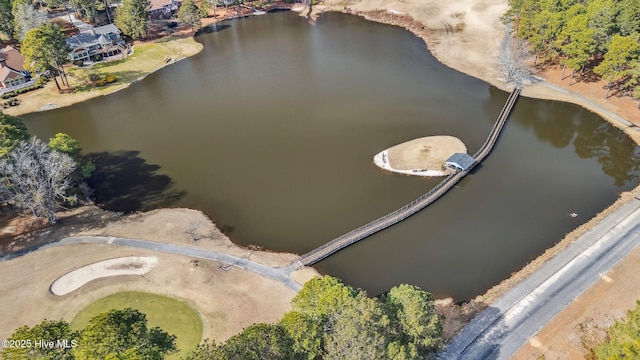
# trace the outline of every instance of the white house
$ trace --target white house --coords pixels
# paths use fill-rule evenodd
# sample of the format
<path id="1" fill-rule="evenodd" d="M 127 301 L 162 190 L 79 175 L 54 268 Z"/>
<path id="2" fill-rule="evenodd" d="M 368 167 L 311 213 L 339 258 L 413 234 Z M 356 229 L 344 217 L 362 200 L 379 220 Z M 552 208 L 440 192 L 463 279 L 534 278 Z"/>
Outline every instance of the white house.
<path id="1" fill-rule="evenodd" d="M 121 53 L 123 49 L 124 41 L 121 37 L 121 32 L 114 24 L 109 24 L 104 26 L 94 27 L 91 30 L 82 32 L 67 39 L 68 44 L 72 50 L 69 56 L 72 62 L 100 61 L 104 58 L 117 55 Z"/>
<path id="2" fill-rule="evenodd" d="M 10 46 L 0 49 L 0 94 L 2 94 L 16 90 L 33 85 L 34 81 L 30 77 L 29 72 L 25 70 L 24 65 L 25 59 L 19 51 Z"/>

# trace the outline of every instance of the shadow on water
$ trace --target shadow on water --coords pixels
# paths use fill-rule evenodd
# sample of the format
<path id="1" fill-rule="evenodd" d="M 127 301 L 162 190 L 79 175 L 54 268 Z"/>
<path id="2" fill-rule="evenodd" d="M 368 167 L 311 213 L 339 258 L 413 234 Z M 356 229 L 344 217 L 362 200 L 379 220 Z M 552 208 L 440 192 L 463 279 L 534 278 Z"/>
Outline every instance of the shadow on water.
<path id="1" fill-rule="evenodd" d="M 93 153 L 86 156 L 95 164 L 96 169 L 88 180 L 89 186 L 94 190 L 96 203 L 102 204 L 105 209 L 121 212 L 129 212 L 170 206 L 184 196 L 185 192 L 172 188 L 172 181 L 169 176 L 157 173 L 161 166 L 149 164 L 143 159 L 139 157 L 139 151 L 120 151 L 116 152 L 109 152 Z"/>
<path id="2" fill-rule="evenodd" d="M 290 9 L 286 8 L 276 8 L 269 10 L 268 13 L 276 13 L 292 11 Z"/>
<path id="3" fill-rule="evenodd" d="M 581 158 L 596 158 L 604 173 L 612 177 L 616 186 L 623 186 L 626 182 L 634 180 L 635 176 L 640 170 L 640 147 L 628 145 L 629 139 L 626 134 L 607 123 L 581 122 L 576 129 L 578 134 L 573 140 L 573 144 L 576 154 Z"/>
<path id="4" fill-rule="evenodd" d="M 511 119 L 524 128 L 532 130 L 538 140 L 547 143 L 559 149 L 573 145 L 574 152 L 582 159 L 594 158 L 598 162 L 604 173 L 612 178 L 616 187 L 624 186 L 626 182 L 634 180 L 640 170 L 640 147 L 634 144 L 626 134 L 593 113 L 575 110 L 579 107 L 573 104 L 560 102 L 541 102 L 526 98 L 520 98 Z M 499 111 L 497 99 L 506 98 L 506 93 L 494 87 L 489 87 L 490 98 L 484 104 L 485 112 L 490 115 Z"/>
<path id="5" fill-rule="evenodd" d="M 227 24 L 222 24 L 214 23 L 206 27 L 199 29 L 195 35 L 196 36 L 204 34 L 215 33 L 220 32 L 229 28 L 231 28 L 231 25 Z"/>

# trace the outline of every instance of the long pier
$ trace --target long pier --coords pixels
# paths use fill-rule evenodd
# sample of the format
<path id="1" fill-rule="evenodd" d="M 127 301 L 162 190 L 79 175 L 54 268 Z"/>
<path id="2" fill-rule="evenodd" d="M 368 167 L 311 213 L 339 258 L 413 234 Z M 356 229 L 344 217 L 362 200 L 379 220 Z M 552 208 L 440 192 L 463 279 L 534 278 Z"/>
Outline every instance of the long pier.
<path id="1" fill-rule="evenodd" d="M 521 88 L 516 88 L 510 94 L 497 119 L 490 133 L 482 147 L 473 155 L 475 162 L 465 170 L 462 170 L 448 176 L 428 192 L 410 203 L 392 212 L 369 223 L 340 236 L 301 256 L 298 260 L 301 264 L 308 266 L 320 261 L 334 253 L 371 235 L 395 224 L 405 219 L 423 209 L 435 201 L 449 190 L 463 178 L 478 164 L 484 160 L 494 147 L 501 132 L 505 125 L 521 91 Z"/>

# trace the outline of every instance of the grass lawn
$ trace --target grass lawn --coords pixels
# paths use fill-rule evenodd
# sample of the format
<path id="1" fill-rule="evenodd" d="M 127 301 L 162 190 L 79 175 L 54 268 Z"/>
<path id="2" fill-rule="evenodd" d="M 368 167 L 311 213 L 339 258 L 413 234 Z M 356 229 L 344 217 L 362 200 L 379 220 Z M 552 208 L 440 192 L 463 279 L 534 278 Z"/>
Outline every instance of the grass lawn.
<path id="1" fill-rule="evenodd" d="M 19 106 L 8 108 L 3 112 L 15 116 L 37 111 L 42 106 L 48 104 L 56 104 L 60 106 L 67 106 L 116 91 L 126 87 L 131 83 L 167 65 L 164 61 L 166 57 L 175 60 L 191 56 L 201 51 L 203 46 L 191 37 L 175 37 L 171 36 L 152 42 L 135 44 L 134 53 L 125 59 L 111 62 L 102 62 L 86 68 L 67 67 L 68 79 L 74 91 L 59 94 L 52 80 L 42 89 L 19 95 L 18 99 L 22 102 Z M 116 82 L 98 87 L 93 85 L 89 80 L 89 74 L 95 74 L 102 79 L 108 74 L 116 77 Z"/>
<path id="2" fill-rule="evenodd" d="M 189 354 L 201 342 L 203 331 L 202 321 L 197 312 L 186 303 L 164 296 L 143 292 L 131 291 L 117 293 L 99 300 L 93 303 L 76 315 L 71 324 L 72 329 L 79 330 L 85 327 L 91 318 L 101 313 L 114 309 L 123 309 L 128 307 L 138 310 L 146 315 L 149 328 L 157 326 L 164 331 L 177 337 L 176 342 L 178 352 L 170 355 L 166 358 L 176 360 Z"/>
<path id="3" fill-rule="evenodd" d="M 75 87 L 74 93 L 89 91 L 97 91 L 103 94 L 108 93 L 121 88 L 138 79 L 164 66 L 166 57 L 175 60 L 192 55 L 200 51 L 202 45 L 194 41 L 193 38 L 182 38 L 170 37 L 153 42 L 136 44 L 134 48 L 134 53 L 124 60 L 98 63 L 88 68 L 69 68 L 68 72 L 72 75 L 74 81 L 70 81 L 71 85 Z M 117 80 L 114 84 L 96 87 L 89 83 L 88 78 L 89 73 L 95 74 L 102 78 L 107 75 L 114 75 Z"/>

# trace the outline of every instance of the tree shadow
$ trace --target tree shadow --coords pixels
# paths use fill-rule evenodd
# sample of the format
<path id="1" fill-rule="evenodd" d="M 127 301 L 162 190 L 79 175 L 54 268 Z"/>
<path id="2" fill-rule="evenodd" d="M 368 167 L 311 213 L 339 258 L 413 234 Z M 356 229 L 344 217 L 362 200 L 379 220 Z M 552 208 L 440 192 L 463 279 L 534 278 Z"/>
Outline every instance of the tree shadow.
<path id="1" fill-rule="evenodd" d="M 161 166 L 149 164 L 143 159 L 139 157 L 139 151 L 118 151 L 112 152 L 93 153 L 86 156 L 94 163 L 96 169 L 87 181 L 90 187 L 94 190 L 95 202 L 108 210 L 123 212 L 143 211 L 156 208 L 170 206 L 184 196 L 185 192 L 174 188 L 171 178 L 164 174 L 157 174 Z"/>
<path id="2" fill-rule="evenodd" d="M 109 75 L 115 75 L 116 81 L 112 83 L 107 83 L 102 86 L 97 86 L 89 80 L 89 74 L 91 70 L 84 70 L 84 73 L 74 75 L 74 78 L 81 83 L 73 87 L 73 93 L 87 92 L 93 90 L 102 90 L 128 83 L 130 83 L 143 76 L 147 74 L 140 71 L 134 71 L 130 70 L 109 72 Z M 96 67 L 96 73 L 100 78 L 104 79 L 105 75 L 99 72 Z"/>
<path id="3" fill-rule="evenodd" d="M 501 352 L 501 348 L 498 341 L 509 334 L 504 323 L 503 315 L 499 309 L 482 303 L 482 309 L 479 313 L 474 311 L 459 319 L 459 326 L 453 329 L 445 329 L 445 338 L 448 338 L 444 349 L 437 354 L 438 360 L 452 360 L 461 358 L 470 359 L 495 359 L 499 357 Z M 455 329 L 455 336 L 449 339 L 446 333 L 451 334 Z M 464 304 L 459 308 L 464 312 Z M 460 316 L 459 311 L 455 316 Z"/>
<path id="4" fill-rule="evenodd" d="M 37 219 L 30 215 L 12 215 L 3 226 L 10 225 L 6 233 L 0 233 L 0 261 L 7 260 L 32 252 L 66 237 L 74 236 L 81 232 L 99 230 L 108 224 L 121 218 L 121 213 L 105 211 L 95 206 L 88 205 L 56 213 L 58 219 L 57 223 L 52 224 L 42 219 Z"/>
<path id="5" fill-rule="evenodd" d="M 640 173 L 640 147 L 636 146 L 624 132 L 599 117 L 594 116 L 575 105 L 558 101 L 544 101 L 520 97 L 512 115 L 513 122 L 526 129 L 530 129 L 539 141 L 545 142 L 556 148 L 560 149 L 572 146 L 576 154 L 583 159 L 595 158 L 604 173 L 613 179 L 615 186 L 620 187 L 625 185 L 629 181 L 635 181 Z M 484 104 L 484 109 L 488 119 L 495 121 L 491 116 L 499 111 L 500 104 L 505 97 L 505 93 L 495 87 L 489 87 L 490 96 Z M 477 166 L 474 171 L 479 171 Z"/>
<path id="6" fill-rule="evenodd" d="M 210 25 L 202 28 L 197 31 L 195 35 L 197 36 L 203 34 L 215 33 L 220 32 L 229 28 L 232 26 L 228 24 L 224 24 L 214 23 Z"/>

